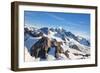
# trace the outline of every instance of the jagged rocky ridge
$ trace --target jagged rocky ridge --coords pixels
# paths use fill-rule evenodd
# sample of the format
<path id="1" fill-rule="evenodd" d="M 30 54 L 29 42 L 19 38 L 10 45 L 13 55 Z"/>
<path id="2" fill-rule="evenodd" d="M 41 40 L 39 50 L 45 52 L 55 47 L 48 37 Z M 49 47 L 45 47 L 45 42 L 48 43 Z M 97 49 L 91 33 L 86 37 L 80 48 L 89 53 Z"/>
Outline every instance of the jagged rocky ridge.
<path id="1" fill-rule="evenodd" d="M 34 60 L 40 60 L 38 61 L 47 60 L 62 60 L 63 58 L 63 60 L 67 59 L 65 60 L 80 59 L 85 59 L 90 58 L 90 42 L 84 38 L 80 36 L 76 36 L 76 35 L 70 32 L 65 30 L 62 28 L 49 28 L 45 27 L 37 29 L 38 28 L 30 27 L 26 26 L 24 29 L 24 37 L 25 35 L 24 39 L 25 43 L 24 42 L 25 48 L 25 50 L 26 48 L 29 54 L 30 54 L 31 58 L 34 58 Z M 49 44 L 49 48 L 48 46 L 47 49 L 43 49 L 41 50 L 38 48 L 42 48 L 40 47 L 44 48 L 43 45 L 48 45 L 48 41 L 45 40 L 50 40 Z M 56 47 L 61 49 L 60 50 L 60 52 L 58 48 L 57 50 L 53 48 L 56 48 L 54 47 L 53 47 L 56 41 L 57 45 L 58 44 L 60 45 Z M 50 45 L 51 42 L 53 42 L 53 46 Z M 56 52 L 54 51 L 58 51 L 58 53 Z M 48 51 L 46 52 L 45 50 L 46 50 Z"/>

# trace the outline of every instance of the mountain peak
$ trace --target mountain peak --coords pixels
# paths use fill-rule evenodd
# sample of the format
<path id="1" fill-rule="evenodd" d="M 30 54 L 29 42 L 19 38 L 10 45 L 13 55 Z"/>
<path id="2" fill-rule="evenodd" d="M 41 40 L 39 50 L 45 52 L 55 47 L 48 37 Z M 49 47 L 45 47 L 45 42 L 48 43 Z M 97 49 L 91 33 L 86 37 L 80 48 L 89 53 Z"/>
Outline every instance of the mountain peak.
<path id="1" fill-rule="evenodd" d="M 38 29 L 43 33 L 48 34 L 49 28 L 45 27 Z"/>
<path id="2" fill-rule="evenodd" d="M 58 27 L 58 29 L 62 30 L 63 28 L 62 27 Z"/>
<path id="3" fill-rule="evenodd" d="M 67 39 L 68 38 L 74 39 L 75 40 L 81 44 L 85 45 L 86 46 L 90 46 L 90 40 L 89 42 L 86 38 L 79 36 L 81 35 L 77 36 L 75 36 L 77 35 L 72 33 L 72 32 L 64 30 L 62 27 L 54 28 L 43 27 L 39 29 L 35 30 L 33 30 L 33 28 L 36 29 L 33 27 L 27 29 L 32 30 L 32 35 L 33 33 L 34 35 L 33 31 L 34 32 L 36 33 L 34 34 L 39 34 L 36 32 L 40 32 L 44 35 L 48 35 L 49 34 L 55 37 L 58 37 L 62 39 L 63 40 Z"/>

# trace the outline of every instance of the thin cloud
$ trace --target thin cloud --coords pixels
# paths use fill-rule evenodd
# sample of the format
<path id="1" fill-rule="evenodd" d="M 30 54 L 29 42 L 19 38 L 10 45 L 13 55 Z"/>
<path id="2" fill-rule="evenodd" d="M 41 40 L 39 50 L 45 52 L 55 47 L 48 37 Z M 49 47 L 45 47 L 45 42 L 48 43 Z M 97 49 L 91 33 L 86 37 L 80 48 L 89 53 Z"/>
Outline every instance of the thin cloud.
<path id="1" fill-rule="evenodd" d="M 47 15 L 54 18 L 58 20 L 65 21 L 65 19 L 61 17 L 57 16 L 53 14 L 46 13 Z"/>

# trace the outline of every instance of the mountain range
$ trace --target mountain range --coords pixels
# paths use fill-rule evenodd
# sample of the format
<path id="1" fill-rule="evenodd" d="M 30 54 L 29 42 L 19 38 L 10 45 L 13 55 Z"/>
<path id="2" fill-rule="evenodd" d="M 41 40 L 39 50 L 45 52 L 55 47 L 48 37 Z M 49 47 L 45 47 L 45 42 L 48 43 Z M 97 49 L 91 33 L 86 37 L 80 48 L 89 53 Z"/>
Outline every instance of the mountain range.
<path id="1" fill-rule="evenodd" d="M 52 40 L 54 39 L 58 41 L 58 42 L 62 42 L 63 44 L 61 46 L 66 54 L 67 51 L 67 56 L 69 55 L 69 58 L 68 57 L 65 58 L 69 59 L 82 59 L 89 58 L 90 56 L 90 41 L 83 37 L 81 37 L 81 35 L 76 36 L 78 35 L 76 34 L 71 33 L 73 32 L 67 31 L 64 29 L 60 27 L 58 28 L 47 28 L 49 27 L 38 28 L 25 26 L 24 29 L 24 40 L 25 44 L 24 44 L 25 46 L 28 50 L 30 53 L 30 49 L 32 45 L 36 43 L 40 38 L 41 40 L 42 35 L 43 36 L 50 38 Z"/>

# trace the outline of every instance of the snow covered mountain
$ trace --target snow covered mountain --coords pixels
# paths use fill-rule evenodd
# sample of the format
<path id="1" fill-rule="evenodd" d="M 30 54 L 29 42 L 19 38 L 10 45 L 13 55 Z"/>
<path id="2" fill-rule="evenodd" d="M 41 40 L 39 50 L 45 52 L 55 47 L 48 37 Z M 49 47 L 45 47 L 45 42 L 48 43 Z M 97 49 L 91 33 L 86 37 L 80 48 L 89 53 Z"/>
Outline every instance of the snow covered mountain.
<path id="1" fill-rule="evenodd" d="M 89 40 L 87 40 L 84 38 L 80 36 L 77 36 L 77 41 L 84 45 L 89 46 L 90 46 L 90 44 Z"/>
<path id="2" fill-rule="evenodd" d="M 90 41 L 89 41 L 84 38 L 80 36 L 76 36 L 76 35 L 70 32 L 65 30 L 62 28 L 52 28 L 44 27 L 39 29 L 32 27 L 28 27 L 27 25 L 24 29 L 24 33 L 25 37 L 24 39 L 25 43 L 23 44 L 25 44 L 25 48 L 27 48 L 29 52 L 29 54 L 31 50 L 30 50 L 32 46 L 33 45 L 44 36 L 49 38 L 51 40 L 56 40 L 57 42 L 61 42 L 62 44 L 60 45 L 62 48 L 64 52 L 64 53 L 59 54 L 59 58 L 60 60 L 63 59 L 69 59 L 67 60 L 74 59 L 85 59 L 90 57 Z M 47 61 L 48 59 L 52 60 L 51 59 L 55 60 L 56 58 L 55 59 L 54 55 L 50 55 L 48 52 Z M 52 49 L 51 51 L 53 51 Z"/>

